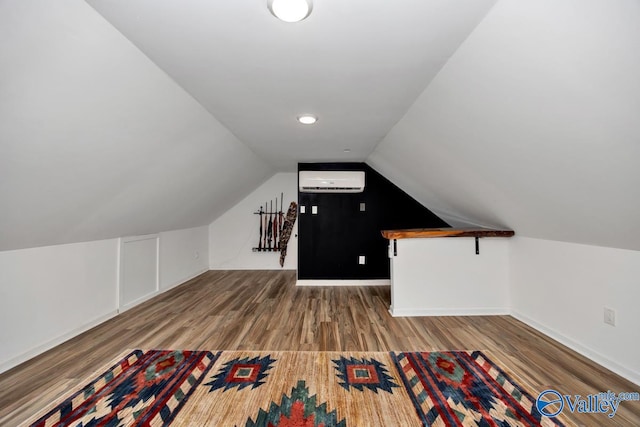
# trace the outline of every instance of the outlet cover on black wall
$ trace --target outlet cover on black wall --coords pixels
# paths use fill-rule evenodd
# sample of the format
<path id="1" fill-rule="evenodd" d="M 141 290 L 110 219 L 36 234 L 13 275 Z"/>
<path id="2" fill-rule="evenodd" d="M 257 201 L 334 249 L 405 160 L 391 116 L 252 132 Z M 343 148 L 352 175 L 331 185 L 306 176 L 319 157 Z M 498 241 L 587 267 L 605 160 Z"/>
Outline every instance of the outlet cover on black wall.
<path id="1" fill-rule="evenodd" d="M 318 207 L 318 213 L 314 215 L 301 215 L 298 220 L 298 278 L 302 280 L 323 279 L 388 279 L 390 275 L 390 266 L 388 256 L 388 241 L 382 237 L 381 230 L 390 229 L 447 227 L 448 224 L 365 163 L 302 163 L 298 165 L 298 170 L 356 170 L 365 172 L 365 188 L 363 193 L 298 193 L 298 204 Z M 354 263 L 361 255 L 365 256 L 366 264 Z"/>

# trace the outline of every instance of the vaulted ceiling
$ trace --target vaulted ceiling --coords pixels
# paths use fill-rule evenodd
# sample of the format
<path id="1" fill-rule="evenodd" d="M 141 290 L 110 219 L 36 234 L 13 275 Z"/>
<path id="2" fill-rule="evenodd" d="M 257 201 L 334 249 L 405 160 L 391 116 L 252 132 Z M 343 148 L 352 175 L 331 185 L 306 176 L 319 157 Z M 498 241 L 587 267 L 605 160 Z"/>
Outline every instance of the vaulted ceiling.
<path id="1" fill-rule="evenodd" d="M 483 225 L 512 227 L 520 235 L 545 239 L 640 250 L 640 53 L 640 2 L 633 0 L 500 0 L 369 158 L 369 162 L 419 200 L 452 222 L 469 222 Z"/>
<path id="2" fill-rule="evenodd" d="M 225 127 L 83 1 L 11 0 L 0 2 L 0 210 L 0 250 L 20 248 L 150 233 L 207 224 L 241 199 L 264 179 L 273 173 L 273 169 L 241 142 Z"/>
<path id="3" fill-rule="evenodd" d="M 295 170 L 297 161 L 313 161 L 365 159 L 400 118 L 493 5 L 496 0 L 400 0 L 387 4 L 361 0 L 316 0 L 312 14 L 302 22 L 286 23 L 275 18 L 268 10 L 266 0 L 240 1 L 221 1 L 87 0 L 91 5 L 234 134 L 262 158 L 279 170 Z M 320 121 L 312 127 L 304 128 L 295 121 L 300 113 L 315 113 Z"/>
<path id="4" fill-rule="evenodd" d="M 208 224 L 276 171 L 294 170 L 298 161 L 366 161 L 451 223 L 510 227 L 527 236 L 640 250 L 640 167 L 640 79 L 640 4 L 635 0 L 400 0 L 390 3 L 365 1 L 315 0 L 312 16 L 297 24 L 285 24 L 270 15 L 263 0 L 155 2 L 144 0 L 22 0 L 7 0 L 0 3 L 0 250 L 138 234 Z M 318 123 L 307 128 L 294 120 L 303 111 L 318 114 Z"/>

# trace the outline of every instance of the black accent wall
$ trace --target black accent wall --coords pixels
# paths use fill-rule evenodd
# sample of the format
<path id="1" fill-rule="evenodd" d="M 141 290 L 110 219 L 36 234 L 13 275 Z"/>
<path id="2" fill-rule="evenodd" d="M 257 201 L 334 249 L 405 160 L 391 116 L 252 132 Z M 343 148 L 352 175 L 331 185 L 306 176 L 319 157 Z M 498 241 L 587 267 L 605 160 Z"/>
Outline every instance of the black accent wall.
<path id="1" fill-rule="evenodd" d="M 381 230 L 390 229 L 448 227 L 448 224 L 365 163 L 300 163 L 297 170 L 357 170 L 365 172 L 365 189 L 363 193 L 298 193 L 299 206 L 305 206 L 307 212 L 298 214 L 298 278 L 302 280 L 323 279 L 388 279 L 390 275 L 390 265 L 388 257 L 388 241 L 381 236 Z M 357 262 L 360 255 L 365 255 L 366 264 L 361 265 Z M 318 206 L 318 214 L 313 216 L 311 206 Z M 360 210 L 360 203 L 365 203 L 365 211 Z"/>

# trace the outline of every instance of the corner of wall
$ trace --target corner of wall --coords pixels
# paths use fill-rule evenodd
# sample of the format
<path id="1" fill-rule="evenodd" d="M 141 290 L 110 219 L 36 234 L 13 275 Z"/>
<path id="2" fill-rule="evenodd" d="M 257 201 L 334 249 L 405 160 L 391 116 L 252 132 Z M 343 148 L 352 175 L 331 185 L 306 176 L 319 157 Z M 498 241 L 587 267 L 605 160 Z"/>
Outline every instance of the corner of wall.
<path id="1" fill-rule="evenodd" d="M 276 199 L 283 205 L 282 210 L 286 212 L 291 201 L 297 201 L 297 174 L 293 172 L 277 173 L 264 182 L 251 193 L 211 223 L 208 227 L 209 261 L 209 269 L 214 270 L 254 269 L 263 270 L 281 270 L 278 252 L 256 252 L 251 249 L 258 245 L 260 223 L 258 216 L 253 213 Z M 284 269 L 289 270 L 297 270 L 297 220 L 289 242 Z"/>
<path id="2" fill-rule="evenodd" d="M 635 383 L 640 385 L 640 341 L 636 340 L 640 316 L 636 302 L 640 300 L 640 287 L 636 286 L 640 271 L 640 251 L 635 251 L 521 237 L 514 238 L 510 253 L 510 303 L 513 316 L 543 333 Z M 617 313 L 617 323 L 615 327 L 603 323 L 603 307 L 614 308 Z"/>

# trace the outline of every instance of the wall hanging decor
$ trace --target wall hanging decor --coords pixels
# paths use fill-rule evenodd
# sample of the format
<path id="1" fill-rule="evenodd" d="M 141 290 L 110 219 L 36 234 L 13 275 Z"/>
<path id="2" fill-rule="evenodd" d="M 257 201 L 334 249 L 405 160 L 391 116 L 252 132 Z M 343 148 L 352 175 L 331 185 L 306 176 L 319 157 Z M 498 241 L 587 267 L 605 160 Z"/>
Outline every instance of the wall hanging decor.
<path id="1" fill-rule="evenodd" d="M 258 246 L 251 248 L 255 252 L 280 252 L 280 237 L 282 233 L 284 220 L 283 203 L 283 193 L 281 193 L 280 200 L 280 207 L 278 210 L 278 198 L 265 203 L 264 207 L 261 205 L 258 211 L 253 213 L 259 217 L 259 235 Z M 275 200 L 275 209 L 274 207 Z"/>

